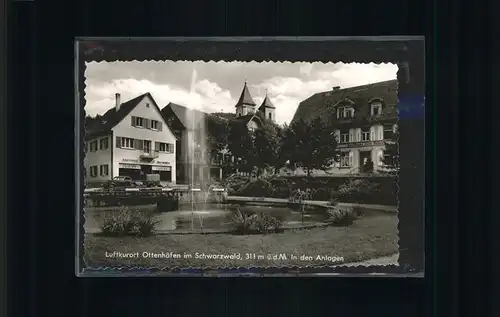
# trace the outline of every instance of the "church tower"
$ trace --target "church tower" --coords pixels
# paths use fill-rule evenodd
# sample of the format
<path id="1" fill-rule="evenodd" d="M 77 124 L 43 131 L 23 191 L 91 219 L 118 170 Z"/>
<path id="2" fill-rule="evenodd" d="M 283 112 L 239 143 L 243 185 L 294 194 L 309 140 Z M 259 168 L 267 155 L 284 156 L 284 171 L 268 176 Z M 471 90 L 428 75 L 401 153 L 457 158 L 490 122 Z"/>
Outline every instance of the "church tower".
<path id="1" fill-rule="evenodd" d="M 266 92 L 266 95 L 262 103 L 258 109 L 259 112 L 268 120 L 275 122 L 275 110 L 276 108 L 271 101 Z"/>
<path id="2" fill-rule="evenodd" d="M 253 114 L 255 111 L 255 107 L 256 105 L 248 89 L 246 80 L 242 91 L 238 101 L 235 107 L 236 109 L 236 116 L 238 117 Z"/>

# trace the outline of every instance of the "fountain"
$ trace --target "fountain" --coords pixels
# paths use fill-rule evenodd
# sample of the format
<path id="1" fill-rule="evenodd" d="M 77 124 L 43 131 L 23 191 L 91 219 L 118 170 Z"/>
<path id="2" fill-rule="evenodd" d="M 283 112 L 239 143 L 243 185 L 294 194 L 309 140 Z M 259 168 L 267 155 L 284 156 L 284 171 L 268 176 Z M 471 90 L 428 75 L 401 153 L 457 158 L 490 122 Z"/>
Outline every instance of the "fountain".
<path id="1" fill-rule="evenodd" d="M 199 208 L 198 197 L 195 193 L 207 188 L 203 172 L 208 165 L 206 158 L 206 152 L 205 127 L 204 116 L 198 112 L 188 108 L 186 112 L 187 120 L 185 120 L 191 124 L 186 130 L 186 145 L 185 149 L 188 153 L 184 153 L 185 163 L 189 168 L 186 179 L 190 189 L 191 207 L 191 230 L 194 230 L 196 215 L 198 215 L 198 220 L 200 225 L 200 229 L 203 230 L 203 223 L 202 216 L 196 212 Z M 206 205 L 209 193 L 203 193 L 202 199 L 204 208 Z"/>

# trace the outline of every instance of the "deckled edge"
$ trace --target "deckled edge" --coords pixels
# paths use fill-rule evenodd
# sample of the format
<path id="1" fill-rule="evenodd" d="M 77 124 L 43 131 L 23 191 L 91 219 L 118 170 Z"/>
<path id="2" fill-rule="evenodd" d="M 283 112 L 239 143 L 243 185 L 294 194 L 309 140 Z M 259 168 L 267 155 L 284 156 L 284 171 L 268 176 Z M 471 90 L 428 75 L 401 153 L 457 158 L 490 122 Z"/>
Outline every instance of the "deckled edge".
<path id="1" fill-rule="evenodd" d="M 246 274 L 243 270 L 287 270 L 286 273 L 293 274 L 308 273 L 313 274 L 316 272 L 299 272 L 305 270 L 319 270 L 327 268 L 330 272 L 317 272 L 318 274 L 353 273 L 377 273 L 375 272 L 357 271 L 352 269 L 361 268 L 370 268 L 370 271 L 378 268 L 382 268 L 384 272 L 380 274 L 390 274 L 390 269 L 395 269 L 396 273 L 412 273 L 410 272 L 401 272 L 401 268 L 398 262 L 398 265 L 370 265 L 344 266 L 340 264 L 333 266 L 279 266 L 257 267 L 205 267 L 201 268 L 185 267 L 165 267 L 161 268 L 157 267 L 126 266 L 114 267 L 108 267 L 104 266 L 94 267 L 89 266 L 81 268 L 86 270 L 106 272 L 113 271 L 128 271 L 135 272 L 147 270 L 149 272 L 154 271 L 182 273 L 182 271 L 200 271 L 187 273 L 206 273 L 210 271 L 236 271 L 236 275 Z M 103 58 L 95 60 L 87 60 L 83 59 L 78 70 L 79 76 L 79 82 L 83 82 L 80 89 L 80 105 L 83 105 L 81 112 L 85 119 L 85 112 L 84 108 L 86 103 L 85 96 L 86 81 L 84 75 L 86 68 L 85 62 L 94 62 L 98 63 L 103 62 L 162 62 L 166 61 L 185 62 L 212 62 L 216 63 L 239 62 L 254 62 L 259 63 L 263 62 L 276 63 L 291 63 L 304 62 L 311 63 L 320 62 L 326 64 L 332 63 L 333 64 L 338 63 L 351 64 L 355 63 L 362 64 L 394 64 L 398 65 L 398 105 L 400 94 L 401 80 L 409 81 L 408 73 L 405 79 L 400 76 L 402 64 L 408 68 L 408 64 L 404 65 L 395 58 L 391 58 L 389 62 L 386 56 L 382 59 L 385 61 L 369 61 L 362 62 L 358 59 L 343 58 L 335 62 L 318 59 L 310 60 L 303 60 L 283 61 L 271 59 L 264 59 L 260 60 L 254 59 L 250 60 L 228 59 L 217 60 L 211 59 L 207 60 L 203 59 L 192 60 L 184 59 L 145 59 L 141 60 L 137 59 L 121 59 L 117 58 L 113 59 L 104 58 L 104 49 L 98 45 L 84 51 L 84 55 L 89 55 L 97 51 Z M 83 213 L 80 218 L 80 222 L 81 236 L 80 243 L 83 238 L 81 259 L 85 259 L 84 234 L 85 209 L 83 205 Z M 398 247 L 399 249 L 399 233 L 400 229 L 399 208 L 400 203 L 398 195 L 398 223 L 397 227 Z M 81 153 L 85 144 L 84 137 L 85 133 L 85 129 L 79 129 L 84 131 L 82 132 Z M 397 181 L 398 193 L 399 195 L 399 174 L 398 172 Z M 254 272 L 257 274 L 265 274 L 270 272 Z M 83 186 L 81 186 L 82 195 L 83 197 Z M 341 272 L 348 268 L 348 272 Z M 399 110 L 397 122 L 399 123 Z M 398 153 L 399 151 L 399 138 L 398 140 Z M 389 51 L 383 54 L 391 54 Z M 82 166 L 80 170 L 83 171 L 83 163 Z M 407 49 L 404 45 L 403 50 Z"/>

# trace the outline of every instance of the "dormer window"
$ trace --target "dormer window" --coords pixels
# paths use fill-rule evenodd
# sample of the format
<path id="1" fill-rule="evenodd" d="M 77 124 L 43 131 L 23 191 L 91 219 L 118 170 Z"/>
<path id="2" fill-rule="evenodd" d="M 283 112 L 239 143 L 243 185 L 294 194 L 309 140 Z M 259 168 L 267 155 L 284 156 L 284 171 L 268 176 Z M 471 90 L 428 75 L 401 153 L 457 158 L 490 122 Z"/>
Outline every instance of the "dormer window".
<path id="1" fill-rule="evenodd" d="M 339 107 L 337 110 L 337 118 L 340 119 L 350 119 L 354 117 L 354 110 L 352 107 L 348 106 L 343 106 L 345 107 Z"/>
<path id="2" fill-rule="evenodd" d="M 377 116 L 381 114 L 382 112 L 382 104 L 379 102 L 373 102 L 375 103 L 371 103 L 371 116 Z"/>

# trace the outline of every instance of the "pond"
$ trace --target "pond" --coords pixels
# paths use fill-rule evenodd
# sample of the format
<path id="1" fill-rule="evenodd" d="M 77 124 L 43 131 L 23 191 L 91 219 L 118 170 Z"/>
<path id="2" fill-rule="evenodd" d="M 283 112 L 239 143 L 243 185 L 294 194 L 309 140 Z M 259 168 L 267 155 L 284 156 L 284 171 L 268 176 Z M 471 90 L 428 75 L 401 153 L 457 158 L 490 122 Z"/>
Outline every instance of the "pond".
<path id="1" fill-rule="evenodd" d="M 310 225 L 317 225 L 323 223 L 326 218 L 325 213 L 318 210 L 308 210 L 303 214 L 299 211 L 287 207 L 275 206 L 235 205 L 225 205 L 207 204 L 203 208 L 191 210 L 191 206 L 182 206 L 178 211 L 162 213 L 156 216 L 158 221 L 157 230 L 172 230 L 177 231 L 200 230 L 230 230 L 234 227 L 230 220 L 231 210 L 238 208 L 243 214 L 261 213 L 265 213 L 281 221 L 284 228 L 297 228 Z"/>
<path id="2" fill-rule="evenodd" d="M 202 206 L 196 206 L 196 204 L 182 204 L 178 210 L 169 212 L 157 213 L 155 205 L 128 207 L 132 211 L 136 211 L 152 213 L 157 222 L 156 226 L 156 230 L 160 232 L 186 232 L 191 230 L 200 231 L 204 230 L 213 231 L 229 231 L 234 227 L 230 220 L 231 215 L 231 211 L 237 208 L 243 213 L 247 214 L 258 213 L 265 213 L 279 220 L 283 223 L 283 228 L 298 228 L 323 224 L 326 216 L 323 210 L 319 209 L 309 209 L 302 213 L 300 211 L 284 206 L 231 205 L 221 204 L 202 204 Z M 96 208 L 87 208 L 85 215 L 86 216 L 85 229 L 87 232 L 96 231 L 105 219 L 118 214 L 120 210 L 115 207 L 98 207 Z"/>

